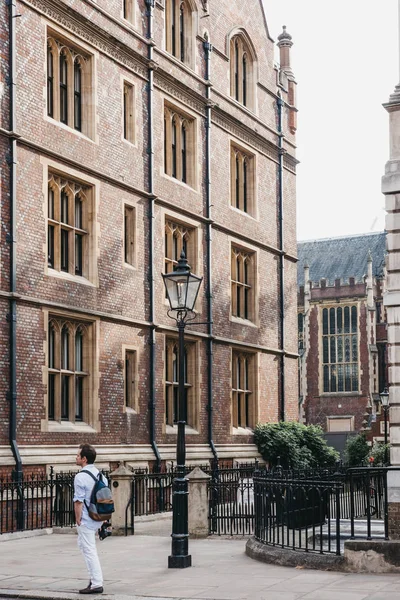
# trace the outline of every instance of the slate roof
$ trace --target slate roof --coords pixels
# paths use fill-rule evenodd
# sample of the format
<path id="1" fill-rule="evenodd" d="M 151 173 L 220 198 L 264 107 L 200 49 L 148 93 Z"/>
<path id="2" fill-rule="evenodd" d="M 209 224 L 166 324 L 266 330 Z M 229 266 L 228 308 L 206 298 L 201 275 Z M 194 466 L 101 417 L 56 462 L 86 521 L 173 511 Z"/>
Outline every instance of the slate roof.
<path id="1" fill-rule="evenodd" d="M 310 268 L 310 280 L 317 283 L 324 277 L 327 281 L 327 285 L 334 285 L 335 279 L 340 278 L 343 283 L 348 283 L 350 277 L 354 277 L 356 282 L 361 282 L 367 271 L 367 262 L 369 250 L 371 252 L 373 272 L 374 276 L 378 277 L 382 276 L 386 252 L 386 231 L 350 236 L 303 241 L 298 242 L 298 286 L 304 285 L 304 266 L 306 262 Z"/>

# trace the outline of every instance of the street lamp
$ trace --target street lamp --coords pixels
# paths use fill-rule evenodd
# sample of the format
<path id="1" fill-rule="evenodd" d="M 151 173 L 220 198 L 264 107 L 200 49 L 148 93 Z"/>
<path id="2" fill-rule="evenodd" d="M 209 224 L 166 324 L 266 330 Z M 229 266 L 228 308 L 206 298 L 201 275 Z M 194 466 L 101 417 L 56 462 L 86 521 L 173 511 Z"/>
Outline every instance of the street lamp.
<path id="1" fill-rule="evenodd" d="M 389 465 L 388 454 L 388 450 L 387 446 L 388 442 L 388 422 L 389 400 L 389 393 L 386 387 L 380 394 L 380 398 L 381 404 L 384 414 L 384 432 L 385 454 L 385 465 Z"/>
<path id="2" fill-rule="evenodd" d="M 178 364 L 179 378 L 178 382 L 177 447 L 176 455 L 177 467 L 176 476 L 173 481 L 173 501 L 172 543 L 171 554 L 168 558 L 168 568 L 185 568 L 191 566 L 191 557 L 188 553 L 188 482 L 185 471 L 185 409 L 184 405 L 185 395 L 184 329 L 187 321 L 194 318 L 194 307 L 203 278 L 191 273 L 184 251 L 182 251 L 177 267 L 173 272 L 162 275 L 170 308 L 167 315 L 175 320 L 178 328 L 179 337 L 178 342 Z"/>

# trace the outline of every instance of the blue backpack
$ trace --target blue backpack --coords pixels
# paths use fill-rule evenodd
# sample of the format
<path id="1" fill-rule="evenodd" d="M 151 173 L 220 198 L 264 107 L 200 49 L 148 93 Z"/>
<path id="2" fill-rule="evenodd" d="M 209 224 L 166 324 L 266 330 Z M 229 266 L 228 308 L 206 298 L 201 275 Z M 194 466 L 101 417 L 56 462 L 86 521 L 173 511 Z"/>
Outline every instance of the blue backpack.
<path id="1" fill-rule="evenodd" d="M 110 519 L 112 514 L 115 510 L 112 494 L 110 489 L 103 481 L 100 471 L 97 476 L 93 475 L 90 471 L 84 469 L 79 472 L 89 474 L 95 481 L 91 495 L 89 504 L 85 501 L 85 505 L 91 518 L 96 521 L 106 521 Z"/>

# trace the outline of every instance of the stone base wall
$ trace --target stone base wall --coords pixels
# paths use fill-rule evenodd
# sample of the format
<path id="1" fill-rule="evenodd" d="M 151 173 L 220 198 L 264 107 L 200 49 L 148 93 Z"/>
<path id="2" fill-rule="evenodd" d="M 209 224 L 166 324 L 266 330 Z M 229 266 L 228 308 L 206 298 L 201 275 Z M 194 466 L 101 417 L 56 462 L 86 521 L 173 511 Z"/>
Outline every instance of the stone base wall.
<path id="1" fill-rule="evenodd" d="M 400 503 L 396 502 L 389 502 L 388 506 L 389 524 L 389 538 L 392 540 L 400 540 Z"/>

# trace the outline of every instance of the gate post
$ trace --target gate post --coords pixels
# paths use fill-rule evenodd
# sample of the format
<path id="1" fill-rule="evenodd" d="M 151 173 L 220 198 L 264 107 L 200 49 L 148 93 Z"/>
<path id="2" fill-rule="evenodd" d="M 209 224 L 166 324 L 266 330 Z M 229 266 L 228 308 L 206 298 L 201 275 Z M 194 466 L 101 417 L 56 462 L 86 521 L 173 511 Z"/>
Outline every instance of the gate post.
<path id="1" fill-rule="evenodd" d="M 209 532 L 208 516 L 209 514 L 208 487 L 208 483 L 211 477 L 205 473 L 197 466 L 187 477 L 189 482 L 188 526 L 188 531 L 191 538 L 203 538 L 208 536 Z"/>
<path id="2" fill-rule="evenodd" d="M 125 535 L 125 529 L 126 511 L 128 504 L 131 499 L 131 493 L 132 487 L 131 483 L 135 474 L 121 463 L 118 468 L 110 474 L 111 487 L 114 503 L 115 511 L 112 516 L 112 531 L 113 535 Z"/>

